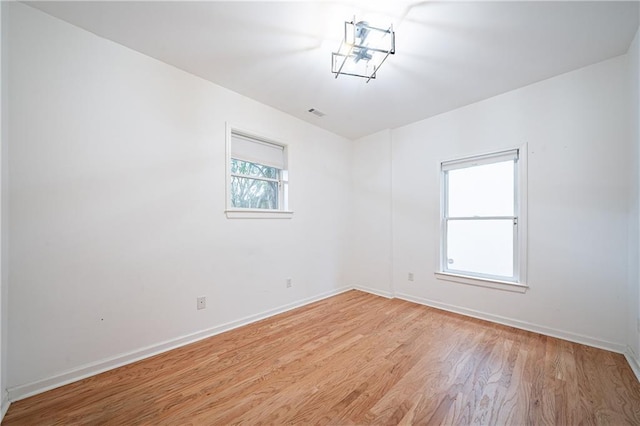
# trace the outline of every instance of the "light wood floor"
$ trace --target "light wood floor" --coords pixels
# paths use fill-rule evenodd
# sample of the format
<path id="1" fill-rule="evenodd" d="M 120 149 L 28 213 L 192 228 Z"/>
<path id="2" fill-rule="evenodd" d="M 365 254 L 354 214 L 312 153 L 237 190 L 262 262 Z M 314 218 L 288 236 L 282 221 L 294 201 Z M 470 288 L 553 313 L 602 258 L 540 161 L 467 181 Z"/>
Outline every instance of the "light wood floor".
<path id="1" fill-rule="evenodd" d="M 488 424 L 511 425 L 538 424 L 640 424 L 640 386 L 622 355 L 462 316 L 399 300 L 391 300 L 356 291 L 350 292 L 111 371 L 12 404 L 3 423 L 37 425 L 62 424 L 189 424 L 202 425 L 253 424 Z"/>

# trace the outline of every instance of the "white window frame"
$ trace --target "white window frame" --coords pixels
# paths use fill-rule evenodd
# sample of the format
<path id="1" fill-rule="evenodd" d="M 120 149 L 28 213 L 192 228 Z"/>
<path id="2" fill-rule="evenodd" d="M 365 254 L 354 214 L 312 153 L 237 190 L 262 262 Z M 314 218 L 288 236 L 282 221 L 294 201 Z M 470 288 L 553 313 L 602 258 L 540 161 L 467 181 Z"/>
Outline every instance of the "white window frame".
<path id="1" fill-rule="evenodd" d="M 435 274 L 438 279 L 455 282 L 522 293 L 528 289 L 527 280 L 527 152 L 526 144 L 520 147 L 440 162 L 438 165 L 440 178 L 440 249 L 439 263 Z M 514 259 L 513 271 L 514 275 L 512 279 L 481 274 L 470 273 L 449 269 L 447 261 L 447 221 L 452 220 L 464 220 L 466 219 L 482 220 L 497 219 L 510 219 L 514 221 L 515 230 L 513 251 Z M 447 171 L 462 168 L 494 163 L 515 157 L 514 174 L 514 215 L 506 217 L 479 217 L 470 218 L 458 217 L 452 218 L 448 217 L 447 206 L 448 186 Z"/>
<path id="2" fill-rule="evenodd" d="M 228 219 L 290 219 L 293 214 L 291 207 L 289 196 L 290 165 L 289 158 L 289 149 L 288 145 L 248 130 L 226 123 L 226 163 L 225 167 L 226 173 L 226 187 L 225 191 L 226 197 L 226 205 L 225 213 Z M 279 170 L 279 176 L 277 180 L 262 178 L 258 178 L 259 180 L 278 181 L 278 209 L 263 209 L 239 208 L 232 205 L 232 199 L 231 184 L 233 175 L 231 171 L 232 147 L 232 135 L 237 135 L 254 141 L 260 143 L 281 147 L 283 151 L 283 168 Z M 246 159 L 238 158 L 241 160 L 255 162 L 262 165 L 259 161 L 253 161 Z"/>

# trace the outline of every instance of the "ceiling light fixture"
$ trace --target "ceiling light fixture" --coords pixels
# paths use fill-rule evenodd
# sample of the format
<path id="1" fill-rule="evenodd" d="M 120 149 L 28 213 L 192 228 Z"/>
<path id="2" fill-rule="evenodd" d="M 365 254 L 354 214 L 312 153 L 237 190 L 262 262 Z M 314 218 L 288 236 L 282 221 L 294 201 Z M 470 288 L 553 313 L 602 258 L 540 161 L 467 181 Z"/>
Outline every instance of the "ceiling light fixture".
<path id="1" fill-rule="evenodd" d="M 332 53 L 332 71 L 336 78 L 340 75 L 348 75 L 366 78 L 368 83 L 371 79 L 375 79 L 378 70 L 390 54 L 395 54 L 395 35 L 392 24 L 388 29 L 373 27 L 365 21 L 356 22 L 355 17 L 351 22 L 345 22 L 344 31 L 344 38 L 338 51 Z"/>

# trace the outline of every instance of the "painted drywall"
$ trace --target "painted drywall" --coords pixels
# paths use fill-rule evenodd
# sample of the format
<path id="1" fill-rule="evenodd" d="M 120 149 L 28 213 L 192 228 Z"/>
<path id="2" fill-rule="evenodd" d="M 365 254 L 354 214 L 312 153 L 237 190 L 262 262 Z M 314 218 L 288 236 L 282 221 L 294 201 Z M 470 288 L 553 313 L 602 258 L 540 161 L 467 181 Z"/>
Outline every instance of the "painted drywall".
<path id="1" fill-rule="evenodd" d="M 3 20 L 4 16 L 3 11 L 5 2 L 0 2 L 0 34 L 2 35 L 0 39 L 0 420 L 1 422 L 9 406 L 6 389 L 6 381 L 7 371 L 6 362 L 7 358 L 6 354 L 7 350 L 6 339 L 7 338 L 8 310 L 6 307 L 7 301 L 7 259 L 6 240 L 7 242 L 6 213 L 6 185 L 7 181 L 6 176 L 7 169 L 6 164 L 6 139 L 8 122 L 5 118 L 6 108 L 5 109 L 7 91 L 5 85 L 5 81 L 2 77 L 5 73 L 5 69 L 7 65 L 4 55 L 6 50 L 4 45 L 5 41 L 4 33 L 5 27 Z"/>
<path id="2" fill-rule="evenodd" d="M 394 130 L 392 155 L 393 229 L 393 286 L 399 296 L 621 351 L 626 343 L 627 251 L 628 202 L 630 175 L 629 151 L 631 147 L 629 131 L 627 59 L 625 55 L 559 76 L 444 114 Z M 439 161 L 520 146 L 528 146 L 528 292 L 521 294 L 438 280 L 435 276 L 439 253 Z M 407 281 L 408 271 L 415 272 L 415 282 Z"/>
<path id="3" fill-rule="evenodd" d="M 353 148 L 352 171 L 353 193 L 351 208 L 352 225 L 349 240 L 352 244 L 349 283 L 358 288 L 388 297 L 392 295 L 391 281 L 392 271 L 391 230 L 391 130 L 385 130 L 354 141 Z"/>
<path id="4" fill-rule="evenodd" d="M 12 3 L 5 8 L 10 23 L 6 37 L 9 45 L 7 81 L 10 88 L 7 107 L 9 127 L 9 273 L 8 388 L 47 382 L 51 377 L 79 369 L 88 373 L 96 362 L 148 347 L 340 290 L 345 284 L 348 216 L 342 207 L 349 204 L 350 187 L 351 142 L 302 121 L 56 19 L 22 4 Z M 227 122 L 289 145 L 291 205 L 295 214 L 288 220 L 233 220 L 225 218 L 225 126 Z M 207 309 L 196 311 L 196 296 L 207 296 Z M 285 278 L 293 279 L 293 288 L 286 288 Z"/>
<path id="5" fill-rule="evenodd" d="M 630 354 L 637 369 L 640 364 L 640 277 L 639 269 L 640 259 L 639 245 L 640 231 L 640 118 L 640 34 L 640 29 L 636 34 L 628 53 L 629 68 L 628 73 L 630 84 L 630 109 L 629 113 L 631 128 L 631 149 L 629 153 L 629 159 L 632 163 L 631 168 L 632 172 L 630 181 L 629 210 L 629 243 L 628 247 L 629 265 L 629 284 L 627 326 L 627 341 Z M 635 372 L 640 375 L 640 370 Z"/>

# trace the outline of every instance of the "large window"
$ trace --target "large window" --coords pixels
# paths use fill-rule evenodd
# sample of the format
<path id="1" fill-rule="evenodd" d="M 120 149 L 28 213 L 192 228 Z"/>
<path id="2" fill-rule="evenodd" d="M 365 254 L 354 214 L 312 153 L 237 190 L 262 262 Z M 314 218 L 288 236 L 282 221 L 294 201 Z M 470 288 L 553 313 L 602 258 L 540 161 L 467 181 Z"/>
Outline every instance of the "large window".
<path id="1" fill-rule="evenodd" d="M 287 152 L 286 146 L 263 139 L 235 129 L 228 129 L 227 206 L 227 213 L 255 214 L 262 218 L 261 213 L 288 213 L 288 185 Z"/>
<path id="2" fill-rule="evenodd" d="M 521 170 L 521 158 L 519 149 L 515 149 L 486 155 L 445 162 L 441 163 L 442 182 L 441 253 L 441 272 L 453 275 L 520 284 L 524 281 L 524 229 L 521 218 L 524 194 L 523 187 L 524 175 Z"/>

